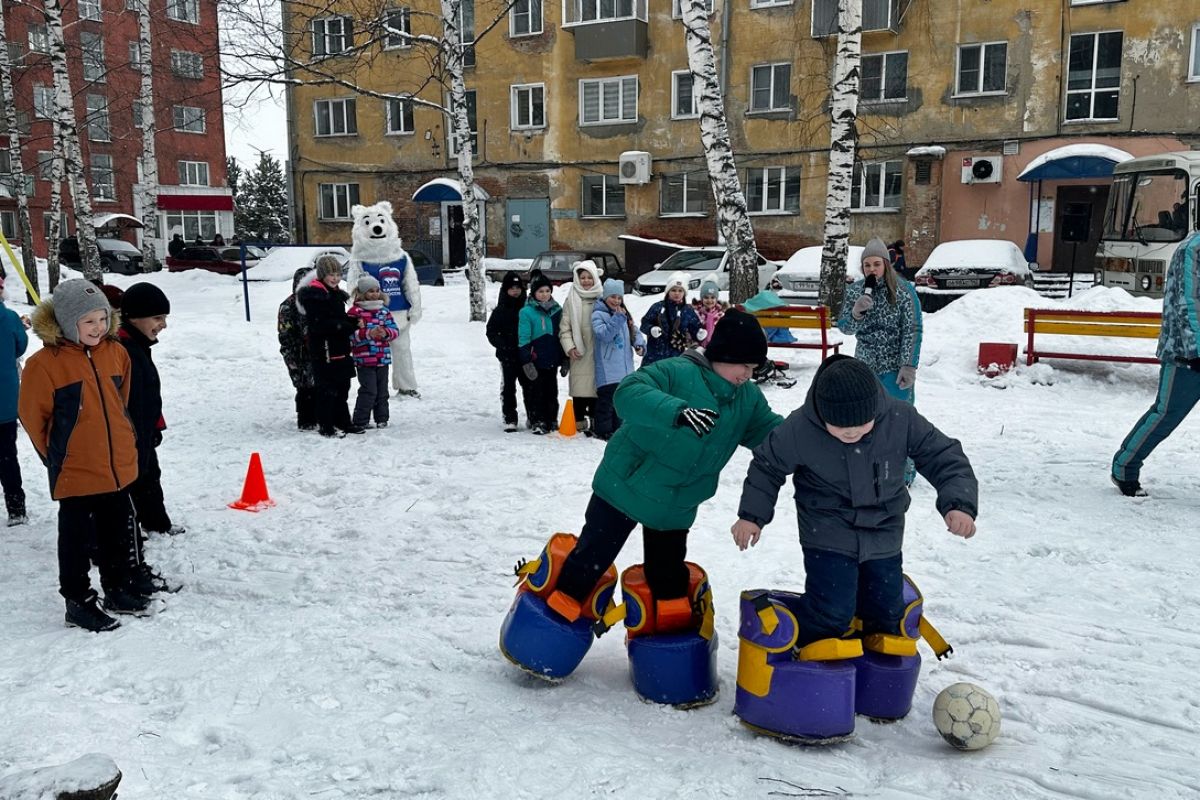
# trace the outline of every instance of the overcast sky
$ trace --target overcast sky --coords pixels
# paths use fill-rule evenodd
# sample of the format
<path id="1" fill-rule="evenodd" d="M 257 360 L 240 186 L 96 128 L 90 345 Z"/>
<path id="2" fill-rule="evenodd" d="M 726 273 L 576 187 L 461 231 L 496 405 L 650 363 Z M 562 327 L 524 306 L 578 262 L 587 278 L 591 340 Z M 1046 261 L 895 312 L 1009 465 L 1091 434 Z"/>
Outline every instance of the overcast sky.
<path id="1" fill-rule="evenodd" d="M 226 147 L 228 156 L 234 157 L 247 169 L 252 168 L 258 159 L 258 151 L 263 150 L 269 152 L 282 163 L 286 162 L 287 155 L 286 126 L 282 95 L 275 97 L 260 93 L 243 102 L 238 99 L 237 90 L 231 90 L 226 94 L 225 127 Z"/>

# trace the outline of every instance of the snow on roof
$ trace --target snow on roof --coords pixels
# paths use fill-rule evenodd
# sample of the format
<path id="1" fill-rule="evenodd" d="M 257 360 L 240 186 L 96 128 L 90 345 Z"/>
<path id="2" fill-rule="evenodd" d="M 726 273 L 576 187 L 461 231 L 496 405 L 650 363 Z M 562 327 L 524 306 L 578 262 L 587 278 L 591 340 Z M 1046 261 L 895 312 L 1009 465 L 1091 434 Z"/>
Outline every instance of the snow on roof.
<path id="1" fill-rule="evenodd" d="M 909 149 L 905 154 L 910 157 L 926 157 L 943 158 L 947 151 L 945 147 L 941 146 L 920 146 Z"/>
<path id="2" fill-rule="evenodd" d="M 1134 158 L 1130 153 L 1110 146 L 1091 143 L 1082 143 L 1063 146 L 1049 151 L 1033 159 L 1021 172 L 1018 176 L 1018 180 L 1045 164 L 1055 161 L 1068 158 L 1091 157 L 1107 159 L 1115 164 Z"/>
<path id="3" fill-rule="evenodd" d="M 923 273 L 930 269 L 942 269 L 967 267 L 980 268 L 1002 268 L 1013 274 L 1025 275 L 1030 271 L 1020 247 L 1008 240 L 972 239 L 946 242 L 937 245 L 924 264 L 919 272 Z"/>
<path id="4" fill-rule="evenodd" d="M 819 276 L 821 266 L 822 246 L 810 246 L 796 251 L 783 265 L 776 275 L 790 275 Z M 847 276 L 854 279 L 862 277 L 861 267 L 863 246 L 850 245 L 848 254 L 847 267 Z"/>
<path id="5" fill-rule="evenodd" d="M 648 238 L 625 234 L 622 234 L 617 237 L 622 240 L 642 242 L 670 248 L 681 249 L 687 249 L 693 246 L 682 244 L 661 240 Z"/>

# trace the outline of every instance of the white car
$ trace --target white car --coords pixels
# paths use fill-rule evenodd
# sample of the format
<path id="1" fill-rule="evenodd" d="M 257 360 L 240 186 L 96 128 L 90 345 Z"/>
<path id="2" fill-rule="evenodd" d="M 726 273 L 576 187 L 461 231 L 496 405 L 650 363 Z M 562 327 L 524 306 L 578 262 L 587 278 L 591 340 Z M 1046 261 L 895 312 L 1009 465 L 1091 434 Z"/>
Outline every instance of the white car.
<path id="1" fill-rule="evenodd" d="M 783 288 L 776 293 L 781 297 L 814 300 L 819 298 L 822 246 L 812 246 L 797 250 L 774 276 L 780 283 Z M 863 246 L 850 245 L 846 270 L 846 282 L 852 283 L 863 277 L 861 266 Z"/>
<path id="2" fill-rule="evenodd" d="M 634 289 L 637 294 L 642 296 L 662 294 L 671 275 L 680 271 L 688 273 L 692 276 L 688 285 L 688 290 L 698 290 L 704 277 L 710 273 L 715 273 L 721 291 L 729 290 L 729 260 L 727 250 L 721 246 L 701 248 L 685 248 L 674 253 L 661 263 L 655 265 L 655 269 L 642 275 L 637 279 Z M 768 260 L 758 254 L 758 286 L 760 290 L 766 287 L 770 279 L 781 266 L 778 262 Z"/>
<path id="3" fill-rule="evenodd" d="M 1033 288 L 1031 268 L 1022 251 L 1015 243 L 1007 240 L 973 239 L 945 242 L 936 246 L 913 279 L 923 310 L 929 312 L 937 310 L 969 291 L 999 286 L 1018 285 Z"/>
<path id="4" fill-rule="evenodd" d="M 335 245 L 319 245 L 315 246 L 274 247 L 257 264 L 254 271 L 255 280 L 280 281 L 291 281 L 295 271 L 301 268 L 313 268 L 317 258 L 323 255 L 333 255 L 338 258 L 344 269 L 350 258 L 350 253 L 346 248 Z"/>

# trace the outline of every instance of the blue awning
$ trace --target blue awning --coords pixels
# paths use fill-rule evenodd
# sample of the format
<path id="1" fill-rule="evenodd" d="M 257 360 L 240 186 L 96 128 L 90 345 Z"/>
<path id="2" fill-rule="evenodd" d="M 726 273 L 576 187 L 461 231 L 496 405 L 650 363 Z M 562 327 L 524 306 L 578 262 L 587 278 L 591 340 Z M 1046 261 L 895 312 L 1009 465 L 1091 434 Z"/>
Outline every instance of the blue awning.
<path id="1" fill-rule="evenodd" d="M 1113 147 L 1096 144 L 1072 144 L 1052 150 L 1032 160 L 1029 164 L 1018 176 L 1019 181 L 1028 182 L 1112 177 L 1114 165 L 1133 158 L 1131 154 Z"/>
<path id="2" fill-rule="evenodd" d="M 462 184 L 456 180 L 444 178 L 435 178 L 418 188 L 412 198 L 412 202 L 425 202 L 434 203 L 462 201 Z M 474 184 L 474 193 L 477 201 L 491 199 L 488 194 L 480 185 Z"/>

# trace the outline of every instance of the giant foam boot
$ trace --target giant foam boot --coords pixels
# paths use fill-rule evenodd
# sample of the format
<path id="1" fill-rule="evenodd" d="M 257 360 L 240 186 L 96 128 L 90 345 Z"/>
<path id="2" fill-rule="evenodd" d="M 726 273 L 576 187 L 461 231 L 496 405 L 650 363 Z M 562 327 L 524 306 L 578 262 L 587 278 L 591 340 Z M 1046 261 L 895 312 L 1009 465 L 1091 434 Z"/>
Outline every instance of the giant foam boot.
<path id="1" fill-rule="evenodd" d="M 758 732 L 803 744 L 825 744 L 844 740 L 852 735 L 855 723 L 856 679 L 855 659 L 862 655 L 861 641 L 854 639 L 823 639 L 795 651 L 799 631 L 796 613 L 801 595 L 784 591 L 755 589 L 743 591 L 740 600 L 739 659 L 734 712 L 745 725 Z"/>
<path id="2" fill-rule="evenodd" d="M 910 712 L 922 661 L 917 651 L 917 640 L 926 628 L 922 621 L 923 597 L 919 589 L 908 576 L 903 576 L 903 597 L 906 609 L 901 619 L 900 634 L 869 634 L 863 637 L 864 655 L 854 662 L 857 671 L 856 690 L 856 713 L 882 721 L 894 721 L 904 717 Z M 950 649 L 947 645 L 941 652 L 931 637 L 930 642 L 940 658 Z"/>
<path id="3" fill-rule="evenodd" d="M 588 651 L 594 638 L 592 626 L 610 608 L 617 578 L 616 568 L 611 564 L 582 604 L 555 588 L 565 560 L 576 544 L 577 538 L 569 533 L 555 533 L 535 561 L 517 564 L 516 573 L 519 578 L 517 595 L 502 625 L 499 646 L 504 656 L 529 674 L 550 681 L 560 680 L 573 672 Z"/>
<path id="4" fill-rule="evenodd" d="M 626 629 L 627 647 L 632 681 L 637 694 L 646 701 L 691 708 L 715 702 L 718 690 L 716 667 L 717 638 L 713 623 L 712 593 L 705 571 L 695 563 L 685 562 L 689 572 L 689 587 L 687 597 L 661 600 L 654 597 L 646 580 L 643 565 L 634 565 L 621 574 L 622 604 L 597 624 L 598 634 L 623 616 Z"/>

